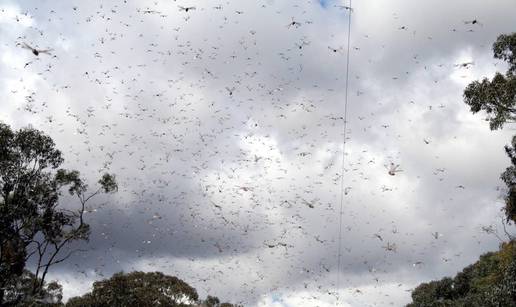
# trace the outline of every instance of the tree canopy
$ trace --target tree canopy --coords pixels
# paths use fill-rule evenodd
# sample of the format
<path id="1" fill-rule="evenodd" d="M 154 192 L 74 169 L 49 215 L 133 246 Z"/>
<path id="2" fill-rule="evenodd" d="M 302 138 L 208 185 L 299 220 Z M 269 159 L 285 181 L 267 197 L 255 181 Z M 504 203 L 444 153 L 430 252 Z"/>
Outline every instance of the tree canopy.
<path id="1" fill-rule="evenodd" d="M 429 307 L 452 306 L 476 307 L 505 306 L 516 306 L 516 241 L 511 241 L 503 244 L 498 252 L 490 252 L 482 255 L 476 263 L 465 268 L 453 278 L 446 277 L 438 281 L 420 284 L 412 293 L 413 302 L 406 307 L 416 307 L 425 306 Z"/>
<path id="2" fill-rule="evenodd" d="M 179 307 L 194 306 L 217 307 L 238 307 L 228 303 L 221 303 L 217 297 L 209 296 L 203 301 L 199 301 L 199 297 L 197 291 L 192 287 L 182 280 L 176 277 L 166 275 L 160 272 L 153 272 L 147 273 L 137 272 L 125 273 L 122 272 L 114 274 L 111 278 L 93 283 L 93 291 L 82 296 L 71 298 L 66 305 L 72 307 L 85 307 L 94 306 L 99 307 L 136 306 L 145 307 L 158 306 Z"/>
<path id="3" fill-rule="evenodd" d="M 16 278 L 12 278 L 9 283 L 5 286 L 4 298 L 5 302 L 2 306 L 16 306 L 20 307 L 31 306 L 31 307 L 42 306 L 50 307 L 57 306 L 62 306 L 62 286 L 56 281 L 52 281 L 48 283 L 44 283 L 37 293 L 33 293 L 33 285 L 41 283 L 41 279 L 39 279 L 31 272 L 25 269 L 22 274 Z"/>
<path id="4" fill-rule="evenodd" d="M 508 71 L 504 74 L 497 72 L 492 80 L 485 78 L 481 81 L 474 81 L 467 86 L 464 92 L 464 102 L 469 105 L 473 114 L 484 110 L 487 114 L 491 130 L 502 129 L 505 123 L 515 122 L 516 116 L 516 33 L 500 35 L 497 40 L 493 45 L 494 58 L 508 62 Z M 505 199 L 506 203 L 505 212 L 507 219 L 516 222 L 516 136 L 514 136 L 511 145 L 505 147 L 506 152 L 511 160 L 511 164 L 501 176 L 508 189 Z"/>
<path id="5" fill-rule="evenodd" d="M 504 208 L 507 219 L 516 222 L 516 136 L 514 136 L 512 140 L 511 145 L 506 146 L 505 149 L 507 154 L 511 160 L 511 166 L 507 167 L 505 171 L 502 173 L 501 178 L 506 185 L 508 189 L 507 193 L 505 197 L 505 208 Z"/>
<path id="6" fill-rule="evenodd" d="M 31 258 L 35 264 L 35 270 L 31 294 L 35 295 L 43 289 L 45 278 L 51 266 L 66 260 L 75 250 L 71 250 L 62 256 L 63 248 L 73 241 L 89 239 L 89 226 L 84 220 L 85 205 L 93 197 L 102 192 L 112 192 L 118 189 L 114 175 L 104 174 L 98 182 L 100 187 L 96 190 L 88 194 L 88 185 L 81 179 L 78 171 L 59 168 L 64 160 L 60 151 L 56 149 L 53 140 L 42 132 L 32 128 L 26 128 L 14 131 L 6 124 L 0 123 L 0 304 L 15 303 L 22 297 L 9 297 L 10 301 L 6 302 L 5 291 L 6 287 L 21 278 L 25 271 L 26 264 Z M 63 187 L 67 187 L 70 194 L 76 196 L 79 204 L 77 209 L 62 208 L 59 201 Z"/>
<path id="7" fill-rule="evenodd" d="M 508 71 L 504 74 L 497 72 L 490 81 L 487 77 L 480 81 L 474 81 L 467 86 L 464 92 L 464 100 L 474 114 L 484 110 L 487 114 L 491 130 L 501 129 L 506 122 L 514 122 L 516 118 L 516 32 L 511 34 L 501 35 L 497 38 L 497 41 L 493 44 L 494 58 L 506 61 L 509 65 Z"/>
<path id="8" fill-rule="evenodd" d="M 440 280 L 421 284 L 412 293 L 413 302 L 406 307 L 426 306 L 430 307 L 447 306 L 469 306 L 473 307 L 506 306 L 516 306 L 516 240 L 507 232 L 510 242 L 502 243 L 499 252 L 490 252 L 482 255 L 476 263 L 465 268 L 453 278 L 447 277 Z M 464 102 L 470 106 L 472 113 L 486 111 L 491 130 L 502 129 L 504 124 L 516 121 L 516 56 L 516 33 L 507 35 L 500 35 L 493 45 L 494 57 L 507 62 L 509 66 L 506 74 L 496 73 L 492 80 L 485 78 L 481 81 L 475 81 L 468 85 L 464 92 Z M 512 164 L 502 173 L 501 177 L 508 189 L 505 199 L 506 205 L 504 209 L 507 221 L 511 220 L 516 223 L 516 136 L 514 136 L 510 145 L 505 146 L 505 150 Z"/>

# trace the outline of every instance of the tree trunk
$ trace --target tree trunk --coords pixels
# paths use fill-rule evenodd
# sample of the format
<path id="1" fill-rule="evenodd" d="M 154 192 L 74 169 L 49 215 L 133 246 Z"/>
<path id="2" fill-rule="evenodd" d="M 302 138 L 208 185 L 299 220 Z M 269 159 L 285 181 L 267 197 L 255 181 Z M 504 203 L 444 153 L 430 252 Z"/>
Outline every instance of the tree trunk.
<path id="1" fill-rule="evenodd" d="M 2 284 L 0 288 L 0 306 L 4 306 L 4 291 L 5 293 L 4 286 L 6 285 Z"/>

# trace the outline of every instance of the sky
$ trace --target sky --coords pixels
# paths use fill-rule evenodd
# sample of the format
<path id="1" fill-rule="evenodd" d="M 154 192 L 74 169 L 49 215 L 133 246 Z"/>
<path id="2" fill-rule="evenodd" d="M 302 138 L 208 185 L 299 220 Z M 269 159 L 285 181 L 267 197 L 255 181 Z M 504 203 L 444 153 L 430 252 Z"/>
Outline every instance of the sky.
<path id="1" fill-rule="evenodd" d="M 69 247 L 87 250 L 54 267 L 49 277 L 63 284 L 65 299 L 91 290 L 92 283 L 120 271 L 159 271 L 179 277 L 197 289 L 201 297 L 211 294 L 224 300 L 249 306 L 401 306 L 410 302 L 410 291 L 420 283 L 452 275 L 499 245 L 497 237 L 484 231 L 488 226 L 502 234 L 503 184 L 498 176 L 509 164 L 503 148 L 514 134 L 510 125 L 499 131 L 490 131 L 484 114 L 471 114 L 461 95 L 468 83 L 507 69 L 504 64 L 493 59 L 491 47 L 499 34 L 516 32 L 515 1 L 445 0 L 421 1 L 354 1 L 348 11 L 349 2 L 252 0 L 228 1 L 20 1 L 0 0 L 0 120 L 15 129 L 32 126 L 51 136 L 64 154 L 66 168 L 79 170 L 92 189 L 103 172 L 116 173 L 120 191 L 95 198 L 88 204 L 87 220 L 91 227 L 90 240 Z M 64 208 L 77 208 L 76 200 L 63 196 L 61 204 Z M 24 44 L 45 52 L 35 55 Z M 397 167 L 393 175 L 388 174 L 391 164 Z"/>

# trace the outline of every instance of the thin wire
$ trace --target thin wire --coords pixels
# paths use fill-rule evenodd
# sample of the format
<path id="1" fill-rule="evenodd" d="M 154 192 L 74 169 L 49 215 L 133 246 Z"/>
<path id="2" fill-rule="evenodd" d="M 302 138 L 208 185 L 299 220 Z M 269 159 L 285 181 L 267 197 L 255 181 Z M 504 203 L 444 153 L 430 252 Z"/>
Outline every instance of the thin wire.
<path id="1" fill-rule="evenodd" d="M 341 254 L 342 246 L 342 218 L 343 214 L 344 188 L 345 156 L 345 152 L 347 133 L 347 122 L 348 100 L 349 69 L 350 51 L 350 40 L 351 26 L 352 4 L 352 0 L 349 0 L 349 9 L 348 28 L 347 43 L 346 66 L 345 94 L 344 112 L 343 121 L 343 139 L 342 158 L 341 181 L 340 207 L 339 214 L 339 228 L 338 245 L 337 286 L 336 284 L 337 292 L 337 303 L 340 298 L 340 286 L 341 264 L 342 252 Z"/>

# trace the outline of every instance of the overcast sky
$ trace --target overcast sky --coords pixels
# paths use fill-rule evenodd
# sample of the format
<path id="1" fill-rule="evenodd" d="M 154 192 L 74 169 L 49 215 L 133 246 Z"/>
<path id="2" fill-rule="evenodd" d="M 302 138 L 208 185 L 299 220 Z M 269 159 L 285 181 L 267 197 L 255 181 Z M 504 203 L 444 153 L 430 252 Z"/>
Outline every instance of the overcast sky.
<path id="1" fill-rule="evenodd" d="M 349 30 L 347 2 L 251 0 L 225 1 L 18 1 L 0 0 L 0 120 L 17 129 L 30 125 L 50 135 L 64 153 L 66 167 L 79 170 L 92 185 L 106 171 L 117 174 L 120 192 L 92 200 L 87 218 L 92 230 L 90 241 L 79 246 L 88 250 L 53 269 L 51 277 L 63 284 L 66 298 L 89 291 L 93 282 L 119 271 L 160 271 L 177 276 L 196 288 L 203 298 L 207 293 L 248 306 L 334 306 L 338 297 L 340 306 L 402 306 L 410 301 L 410 290 L 422 282 L 453 275 L 487 251 L 497 249 L 499 239 L 482 231 L 482 226 L 501 228 L 502 186 L 499 175 L 509 164 L 503 149 L 514 133 L 509 126 L 503 131 L 490 131 L 484 114 L 472 115 L 462 99 L 463 88 L 470 82 L 506 69 L 492 58 L 491 46 L 499 34 L 516 32 L 516 1 L 410 1 L 354 1 Z M 351 33 L 347 124 L 344 166 L 342 162 L 347 43 L 348 29 Z M 344 192 L 341 240 L 341 272 L 337 269 L 341 178 Z M 51 53 L 34 56 L 23 44 Z M 389 164 L 400 165 L 394 176 L 388 175 Z M 77 205 L 67 198 L 63 206 Z M 187 11 L 179 7 L 196 7 Z"/>

